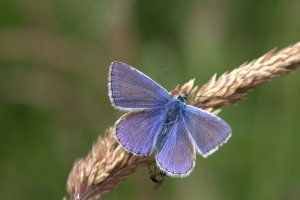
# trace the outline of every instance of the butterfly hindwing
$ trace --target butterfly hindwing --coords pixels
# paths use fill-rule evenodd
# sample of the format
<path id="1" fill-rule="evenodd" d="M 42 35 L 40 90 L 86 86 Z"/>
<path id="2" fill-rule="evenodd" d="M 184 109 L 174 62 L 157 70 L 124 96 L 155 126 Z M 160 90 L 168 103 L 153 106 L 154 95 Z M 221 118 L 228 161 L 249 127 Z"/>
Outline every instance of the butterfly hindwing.
<path id="1" fill-rule="evenodd" d="M 162 122 L 163 124 L 162 118 L 160 114 L 160 109 L 154 109 L 150 110 L 146 110 L 135 112 L 131 112 L 124 115 L 116 122 L 115 127 L 115 133 L 118 140 L 122 145 L 125 149 L 137 155 L 144 156 L 148 155 L 151 153 L 157 134 L 160 129 Z"/>
<path id="2" fill-rule="evenodd" d="M 195 164 L 195 148 L 189 135 L 187 128 L 183 122 L 182 117 L 179 116 L 174 123 L 167 134 L 167 137 L 164 144 L 161 149 L 157 149 L 156 161 L 159 167 L 166 173 L 170 176 L 181 177 L 187 176 L 192 170 Z"/>
<path id="3" fill-rule="evenodd" d="M 184 121 L 194 142 L 199 153 L 205 157 L 209 156 L 211 154 L 218 149 L 218 147 L 224 143 L 230 138 L 231 134 L 231 129 L 229 125 L 224 121 L 220 118 L 210 113 L 195 107 L 186 104 L 184 115 Z"/>
<path id="4" fill-rule="evenodd" d="M 119 109 L 124 110 L 132 111 L 136 110 L 154 108 L 160 107 L 166 104 L 172 98 L 167 91 L 154 81 L 144 74 L 136 69 L 124 63 L 118 62 L 113 62 L 110 67 L 109 80 L 109 93 L 110 99 L 112 104 Z"/>

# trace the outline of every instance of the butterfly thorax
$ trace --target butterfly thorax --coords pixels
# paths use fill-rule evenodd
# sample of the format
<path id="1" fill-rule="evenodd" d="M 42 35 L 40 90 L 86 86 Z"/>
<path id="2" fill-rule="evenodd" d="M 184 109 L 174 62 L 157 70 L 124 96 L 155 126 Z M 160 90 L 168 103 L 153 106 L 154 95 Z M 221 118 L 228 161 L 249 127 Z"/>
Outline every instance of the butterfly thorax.
<path id="1" fill-rule="evenodd" d="M 170 102 L 166 104 L 165 109 L 165 123 L 167 126 L 172 125 L 175 121 L 179 113 L 182 112 L 183 109 L 185 105 L 185 103 L 176 98 L 176 99 L 171 100 Z"/>

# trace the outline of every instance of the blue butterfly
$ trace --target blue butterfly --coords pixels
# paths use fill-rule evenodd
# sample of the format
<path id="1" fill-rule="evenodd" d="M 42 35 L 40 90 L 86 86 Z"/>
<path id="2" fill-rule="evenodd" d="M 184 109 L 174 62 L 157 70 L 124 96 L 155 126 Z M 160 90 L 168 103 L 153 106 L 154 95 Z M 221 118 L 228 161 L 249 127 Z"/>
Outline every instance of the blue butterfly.
<path id="1" fill-rule="evenodd" d="M 181 93 L 177 96 L 173 97 L 161 86 L 146 75 L 134 68 L 124 63 L 118 62 L 113 62 L 110 66 L 108 87 L 110 100 L 113 106 L 121 110 L 129 112 L 121 117 L 115 124 L 114 129 L 114 133 L 119 143 L 128 151 L 139 156 L 148 156 L 154 154 L 157 164 L 161 170 L 170 176 L 179 177 L 187 176 L 191 172 L 195 165 L 196 151 L 204 157 L 208 156 L 218 149 L 218 147 L 227 141 L 231 135 L 231 128 L 225 121 L 214 115 L 201 109 L 186 104 L 187 94 Z"/>

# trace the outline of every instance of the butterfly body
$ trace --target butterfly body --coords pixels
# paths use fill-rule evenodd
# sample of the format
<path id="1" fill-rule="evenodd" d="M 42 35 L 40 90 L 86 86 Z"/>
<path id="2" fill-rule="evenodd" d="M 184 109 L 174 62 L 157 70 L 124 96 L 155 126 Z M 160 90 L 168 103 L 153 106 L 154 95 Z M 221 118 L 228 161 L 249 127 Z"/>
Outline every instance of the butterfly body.
<path id="1" fill-rule="evenodd" d="M 157 164 L 162 171 L 168 175 L 179 177 L 187 176 L 192 170 L 195 164 L 195 155 L 196 149 L 202 156 L 206 157 L 218 149 L 218 147 L 227 141 L 231 134 L 231 129 L 222 119 L 212 114 L 200 109 L 186 104 L 186 93 L 181 93 L 177 96 L 173 97 L 162 87 L 143 73 L 128 65 L 120 62 L 113 62 L 110 67 L 109 80 L 109 95 L 112 105 L 121 110 L 130 111 L 130 112 L 122 116 L 116 123 L 114 127 L 116 138 L 123 147 L 128 151 L 139 156 L 148 156 L 154 153 Z"/>
<path id="2" fill-rule="evenodd" d="M 177 97 L 176 99 L 170 100 L 170 102 L 166 104 L 165 109 L 164 107 L 165 113 L 165 119 L 164 121 L 166 124 L 174 122 L 178 116 L 178 115 L 182 114 L 182 110 L 183 111 L 185 106 L 185 102 L 180 101 Z"/>
<path id="3" fill-rule="evenodd" d="M 162 108 L 162 114 L 161 114 L 163 117 L 161 126 L 158 130 L 157 133 L 156 140 L 153 150 L 154 150 L 158 151 L 162 149 L 166 141 L 167 137 L 170 132 L 170 130 L 176 121 L 178 117 L 179 117 L 183 114 L 185 105 L 185 101 L 181 101 L 180 99 L 176 98 L 175 98 L 171 100 Z"/>

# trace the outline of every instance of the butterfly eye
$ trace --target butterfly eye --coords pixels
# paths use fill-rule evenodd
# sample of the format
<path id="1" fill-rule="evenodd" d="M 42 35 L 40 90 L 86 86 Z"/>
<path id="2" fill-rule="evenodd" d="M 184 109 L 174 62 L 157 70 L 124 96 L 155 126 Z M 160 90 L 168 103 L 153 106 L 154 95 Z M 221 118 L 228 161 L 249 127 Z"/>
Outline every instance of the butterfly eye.
<path id="1" fill-rule="evenodd" d="M 177 97 L 178 100 L 184 103 L 187 101 L 187 97 L 188 97 L 187 93 L 182 93 L 184 92 L 180 93 Z"/>
<path id="2" fill-rule="evenodd" d="M 188 97 L 187 93 L 182 93 L 181 95 L 184 100 L 187 100 L 187 96 Z"/>

